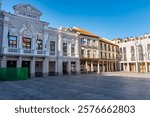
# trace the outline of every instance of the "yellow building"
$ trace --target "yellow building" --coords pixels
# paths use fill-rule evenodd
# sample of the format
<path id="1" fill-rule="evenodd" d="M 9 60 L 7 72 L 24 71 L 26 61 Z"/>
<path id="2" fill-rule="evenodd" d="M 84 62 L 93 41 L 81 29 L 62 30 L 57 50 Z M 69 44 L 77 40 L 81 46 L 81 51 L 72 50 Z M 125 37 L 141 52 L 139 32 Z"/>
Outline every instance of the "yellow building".
<path id="1" fill-rule="evenodd" d="M 95 73 L 106 72 L 110 72 L 119 70 L 118 68 L 119 64 L 118 59 L 119 61 L 119 46 L 106 39 L 102 38 L 101 38 L 98 36 L 81 28 L 74 27 L 67 29 L 70 31 L 78 34 L 79 41 L 80 59 L 80 63 L 81 73 Z"/>

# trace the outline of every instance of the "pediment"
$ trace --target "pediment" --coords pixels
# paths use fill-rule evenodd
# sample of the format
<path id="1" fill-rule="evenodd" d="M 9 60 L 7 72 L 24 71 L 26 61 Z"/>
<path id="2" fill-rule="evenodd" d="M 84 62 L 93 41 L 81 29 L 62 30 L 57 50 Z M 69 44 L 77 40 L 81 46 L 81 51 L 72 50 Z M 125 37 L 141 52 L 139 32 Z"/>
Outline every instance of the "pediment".
<path id="1" fill-rule="evenodd" d="M 23 11 L 29 13 L 34 14 L 38 16 L 41 16 L 42 14 L 40 11 L 31 5 L 27 4 L 18 4 L 12 7 L 15 9 L 13 10 L 18 11 Z"/>

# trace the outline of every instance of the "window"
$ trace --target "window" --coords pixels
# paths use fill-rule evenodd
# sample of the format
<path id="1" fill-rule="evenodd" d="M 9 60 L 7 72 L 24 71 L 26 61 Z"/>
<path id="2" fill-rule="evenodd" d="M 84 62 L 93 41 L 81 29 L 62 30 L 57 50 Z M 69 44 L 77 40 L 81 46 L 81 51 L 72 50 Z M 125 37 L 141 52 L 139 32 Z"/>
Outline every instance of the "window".
<path id="1" fill-rule="evenodd" d="M 90 56 L 91 52 L 92 51 L 88 50 L 88 59 Z"/>
<path id="2" fill-rule="evenodd" d="M 85 52 L 82 48 L 81 53 L 83 56 Z"/>
<path id="3" fill-rule="evenodd" d="M 101 52 L 101 58 L 103 58 L 103 52 Z"/>
<path id="4" fill-rule="evenodd" d="M 135 61 L 135 54 L 131 54 L 131 61 Z"/>
<path id="5" fill-rule="evenodd" d="M 134 52 L 135 52 L 134 47 L 135 46 L 131 46 L 131 53 Z"/>
<path id="6" fill-rule="evenodd" d="M 150 53 L 148 53 L 148 60 L 150 60 Z"/>
<path id="7" fill-rule="evenodd" d="M 71 44 L 71 55 L 74 56 L 75 54 L 75 44 Z"/>
<path id="8" fill-rule="evenodd" d="M 105 51 L 105 57 L 107 60 L 107 53 Z"/>
<path id="9" fill-rule="evenodd" d="M 144 56 L 143 53 L 139 53 L 139 60 L 142 61 L 144 60 Z"/>
<path id="10" fill-rule="evenodd" d="M 126 53 L 126 47 L 123 47 L 123 52 Z"/>
<path id="11" fill-rule="evenodd" d="M 66 56 L 67 56 L 67 43 L 63 43 L 63 55 Z"/>
<path id="12" fill-rule="evenodd" d="M 17 37 L 15 36 L 9 36 L 8 41 L 8 47 L 15 48 L 17 48 Z"/>
<path id="13" fill-rule="evenodd" d="M 125 53 L 124 56 L 124 61 L 127 61 L 127 57 Z"/>
<path id="14" fill-rule="evenodd" d="M 147 50 L 150 51 L 150 44 L 147 44 Z"/>
<path id="15" fill-rule="evenodd" d="M 23 40 L 23 48 L 26 49 L 31 49 L 31 38 L 29 38 L 23 37 L 22 42 Z"/>
<path id="16" fill-rule="evenodd" d="M 143 52 L 143 46 L 141 45 L 138 46 L 138 51 L 141 52 Z"/>
<path id="17" fill-rule="evenodd" d="M 50 41 L 50 54 L 53 55 L 55 54 L 55 41 Z"/>
<path id="18" fill-rule="evenodd" d="M 100 45 L 101 50 L 103 50 L 103 46 L 101 42 Z"/>
<path id="19" fill-rule="evenodd" d="M 38 39 L 37 42 L 37 48 L 38 50 L 42 50 L 43 46 L 42 45 L 43 41 Z"/>
<path id="20" fill-rule="evenodd" d="M 108 51 L 110 51 L 110 45 L 108 45 Z"/>
<path id="21" fill-rule="evenodd" d="M 104 44 L 104 47 L 106 51 L 107 49 L 106 44 Z"/>
<path id="22" fill-rule="evenodd" d="M 114 52 L 114 46 L 112 46 L 112 52 Z"/>
<path id="23" fill-rule="evenodd" d="M 122 48 L 120 48 L 120 53 L 122 53 Z"/>

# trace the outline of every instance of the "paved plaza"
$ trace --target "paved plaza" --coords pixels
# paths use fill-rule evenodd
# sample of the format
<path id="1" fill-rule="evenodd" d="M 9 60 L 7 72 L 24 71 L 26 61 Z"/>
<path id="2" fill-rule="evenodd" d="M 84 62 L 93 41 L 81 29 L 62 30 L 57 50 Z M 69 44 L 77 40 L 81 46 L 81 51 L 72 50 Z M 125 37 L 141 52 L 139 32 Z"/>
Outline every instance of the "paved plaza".
<path id="1" fill-rule="evenodd" d="M 139 77 L 141 78 L 128 77 L 116 76 L 112 76 L 108 73 L 107 75 L 103 74 L 100 75 L 96 74 L 79 75 L 63 76 L 53 76 L 45 78 L 37 78 L 31 79 L 24 81 L 0 81 L 0 99 L 14 99 L 14 100 L 18 99 L 25 100 L 29 99 L 34 100 L 44 100 L 42 99 L 49 100 L 61 100 L 59 99 L 68 100 L 101 100 L 108 99 L 106 100 L 112 99 L 119 100 L 123 100 L 130 99 L 128 100 L 137 99 L 150 99 L 150 79 Z"/>

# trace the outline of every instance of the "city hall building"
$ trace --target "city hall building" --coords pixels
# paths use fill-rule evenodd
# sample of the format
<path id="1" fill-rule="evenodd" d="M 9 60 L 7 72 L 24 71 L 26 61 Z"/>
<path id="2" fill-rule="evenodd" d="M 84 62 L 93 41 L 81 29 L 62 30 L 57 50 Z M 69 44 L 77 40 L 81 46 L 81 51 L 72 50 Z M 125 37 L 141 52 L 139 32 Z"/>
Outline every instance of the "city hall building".
<path id="1" fill-rule="evenodd" d="M 80 71 L 80 66 L 79 51 L 78 36 L 75 34 L 70 32 L 66 32 L 63 28 L 57 29 L 49 27 L 48 28 L 49 23 L 47 22 L 41 21 L 40 18 L 42 14 L 39 10 L 32 6 L 27 4 L 20 4 L 13 6 L 14 12 L 14 14 L 9 13 L 1 10 L 0 17 L 0 67 L 3 68 L 10 68 L 14 67 L 18 68 L 27 67 L 29 72 L 29 77 L 45 76 L 58 74 L 62 75 L 63 74 L 72 74 L 79 73 Z"/>

